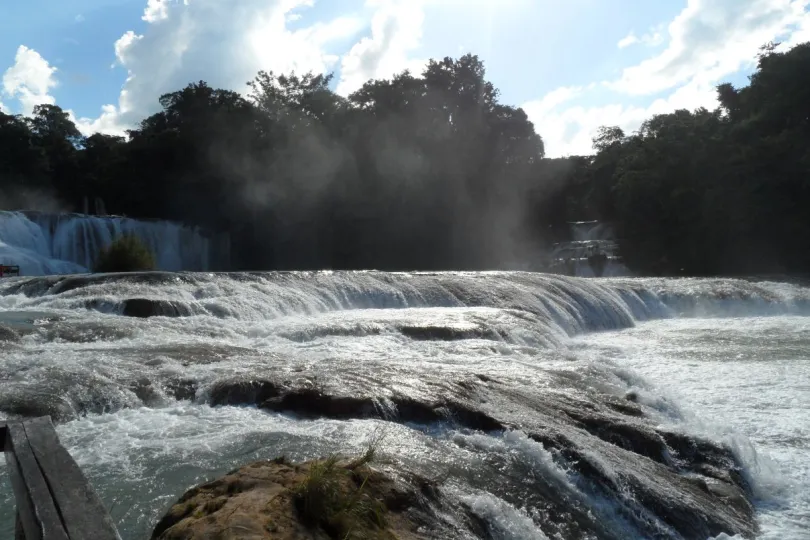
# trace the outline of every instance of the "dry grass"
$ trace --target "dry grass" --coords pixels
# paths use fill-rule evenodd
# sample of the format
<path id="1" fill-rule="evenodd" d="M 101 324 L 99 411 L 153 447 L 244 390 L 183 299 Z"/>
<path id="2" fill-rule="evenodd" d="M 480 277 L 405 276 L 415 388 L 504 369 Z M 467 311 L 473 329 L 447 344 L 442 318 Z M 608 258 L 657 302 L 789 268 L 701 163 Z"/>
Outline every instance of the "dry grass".
<path id="1" fill-rule="evenodd" d="M 375 460 L 385 434 L 375 433 L 363 455 L 343 465 L 337 456 L 331 456 L 312 464 L 306 477 L 293 492 L 295 506 L 300 520 L 309 527 L 319 527 L 333 538 L 341 540 L 358 539 L 387 539 L 392 537 L 385 529 L 387 508 L 384 503 L 373 496 L 367 488 L 371 472 L 366 466 Z"/>

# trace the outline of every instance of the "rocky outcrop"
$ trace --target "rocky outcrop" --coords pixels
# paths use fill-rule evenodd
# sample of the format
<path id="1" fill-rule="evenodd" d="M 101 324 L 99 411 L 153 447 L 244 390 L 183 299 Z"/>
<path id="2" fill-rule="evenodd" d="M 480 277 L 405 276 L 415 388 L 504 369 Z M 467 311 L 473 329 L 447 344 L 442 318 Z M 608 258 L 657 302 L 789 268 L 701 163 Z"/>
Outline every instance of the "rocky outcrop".
<path id="1" fill-rule="evenodd" d="M 750 490 L 740 463 L 728 448 L 705 440 L 663 430 L 650 421 L 632 396 L 601 396 L 601 401 L 584 400 L 566 393 L 550 391 L 542 393 L 484 375 L 433 383 L 428 396 L 405 395 L 393 390 L 375 396 L 369 387 L 352 386 L 344 378 L 339 385 L 301 371 L 292 379 L 222 379 L 206 390 L 211 405 L 255 405 L 264 409 L 309 418 L 324 417 L 342 419 L 375 417 L 397 422 L 421 424 L 442 423 L 499 436 L 498 432 L 519 431 L 541 446 L 562 467 L 576 474 L 576 486 L 559 484 L 552 475 L 534 475 L 509 459 L 485 473 L 464 478 L 475 489 L 488 491 L 517 507 L 533 507 L 546 517 L 540 527 L 563 537 L 621 538 L 626 531 L 619 527 L 606 528 L 583 495 L 610 502 L 615 516 L 646 536 L 666 538 L 708 538 L 724 533 L 753 539 L 757 532 Z"/>
<path id="2" fill-rule="evenodd" d="M 412 475 L 400 478 L 370 468 L 364 459 L 353 461 L 342 461 L 332 458 L 292 465 L 282 458 L 277 460 L 257 462 L 233 471 L 221 478 L 191 489 L 174 504 L 156 526 L 152 538 L 162 540 L 183 540 L 219 538 L 266 539 L 338 539 L 399 540 L 458 537 L 478 534 L 475 518 L 455 519 L 451 525 L 437 512 L 444 504 L 437 490 L 429 481 Z"/>
<path id="3" fill-rule="evenodd" d="M 485 431 L 504 429 L 504 425 L 492 417 L 457 399 L 441 399 L 431 402 L 425 402 L 400 394 L 386 396 L 387 408 L 383 407 L 380 400 L 370 396 L 350 394 L 335 394 L 311 384 L 289 381 L 280 382 L 269 379 L 231 379 L 217 382 L 210 390 L 209 397 L 211 405 L 256 405 L 263 409 L 280 412 L 290 412 L 302 417 L 313 418 L 326 417 L 340 419 L 372 417 L 394 419 L 401 422 L 427 423 L 431 422 L 452 421 L 469 428 Z"/>
<path id="4" fill-rule="evenodd" d="M 139 298 L 128 299 L 123 302 L 122 315 L 131 317 L 146 318 L 155 316 L 176 317 L 191 316 L 192 312 L 189 307 L 181 303 L 164 300 L 147 299 Z"/>

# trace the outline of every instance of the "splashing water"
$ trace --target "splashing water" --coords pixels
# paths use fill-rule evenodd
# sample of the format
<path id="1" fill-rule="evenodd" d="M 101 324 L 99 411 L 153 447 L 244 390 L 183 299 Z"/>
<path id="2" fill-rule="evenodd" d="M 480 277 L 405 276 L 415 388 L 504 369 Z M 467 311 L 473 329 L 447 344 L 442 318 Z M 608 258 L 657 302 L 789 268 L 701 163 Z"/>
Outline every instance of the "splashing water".
<path id="1" fill-rule="evenodd" d="M 60 422 L 58 434 L 91 479 L 126 538 L 145 538 L 158 518 L 187 488 L 251 461 L 284 455 L 297 461 L 333 453 L 358 454 L 380 428 L 387 432 L 381 453 L 399 469 L 445 480 L 441 491 L 480 519 L 492 538 L 708 538 L 745 528 L 745 501 L 732 498 L 727 474 L 741 476 L 765 538 L 801 538 L 808 521 L 807 342 L 810 289 L 788 284 L 734 280 L 582 279 L 526 273 L 291 272 L 258 274 L 161 273 L 9 279 L 0 283 L 0 339 L 5 352 L 0 360 L 0 418 L 49 414 Z M 0 484 L 0 536 L 9 534 L 13 524 L 9 491 Z M 330 411 L 293 398 L 316 394 L 332 399 Z M 149 318 L 129 317 L 134 301 Z M 721 492 L 731 497 L 722 505 L 714 497 Z"/>

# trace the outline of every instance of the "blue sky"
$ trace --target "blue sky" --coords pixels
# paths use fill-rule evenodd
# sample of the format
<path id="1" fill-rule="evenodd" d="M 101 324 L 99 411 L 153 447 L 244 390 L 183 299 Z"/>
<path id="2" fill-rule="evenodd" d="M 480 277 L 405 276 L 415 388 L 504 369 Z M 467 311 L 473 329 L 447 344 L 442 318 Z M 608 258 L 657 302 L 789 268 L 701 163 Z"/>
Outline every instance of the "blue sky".
<path id="1" fill-rule="evenodd" d="M 590 152 L 590 139 L 599 125 L 619 125 L 631 132 L 650 115 L 682 108 L 715 107 L 714 85 L 726 81 L 744 85 L 760 45 L 772 40 L 783 42 L 785 47 L 810 40 L 809 0 L 449 0 L 27 0 L 23 2 L 0 1 L 0 108 L 26 115 L 36 103 L 55 103 L 70 111 L 83 132 L 119 133 L 158 109 L 157 96 L 197 80 L 241 91 L 259 69 L 335 72 L 336 90 L 346 95 L 371 77 L 387 77 L 406 68 L 418 71 L 427 59 L 473 52 L 485 60 L 489 79 L 500 89 L 503 102 L 524 107 L 545 141 L 549 156 Z"/>

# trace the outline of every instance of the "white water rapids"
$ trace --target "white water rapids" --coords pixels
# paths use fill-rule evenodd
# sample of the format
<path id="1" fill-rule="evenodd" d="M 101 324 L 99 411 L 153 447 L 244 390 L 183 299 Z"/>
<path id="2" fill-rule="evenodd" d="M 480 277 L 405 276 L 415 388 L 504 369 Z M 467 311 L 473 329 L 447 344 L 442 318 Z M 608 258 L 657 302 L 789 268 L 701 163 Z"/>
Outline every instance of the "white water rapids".
<path id="1" fill-rule="evenodd" d="M 386 461 L 431 478 L 443 477 L 442 492 L 469 507 L 487 526 L 491 538 L 689 538 L 667 514 L 674 507 L 715 514 L 685 480 L 697 474 L 666 451 L 659 461 L 622 448 L 601 429 L 632 429 L 631 434 L 677 433 L 730 447 L 750 485 L 761 539 L 807 539 L 810 519 L 810 289 L 785 283 L 730 280 L 584 279 L 524 273 L 452 273 L 304 272 L 251 274 L 157 274 L 14 279 L 0 280 L 0 418 L 50 414 L 59 421 L 58 434 L 101 495 L 125 539 L 147 538 L 157 520 L 186 489 L 245 463 L 283 455 L 297 461 L 334 453 L 357 454 L 380 429 L 386 434 L 381 452 Z M 329 418 L 256 408 L 261 400 L 221 398 L 234 382 L 268 379 L 337 395 L 370 396 L 376 413 Z M 405 401 L 426 402 L 452 392 L 489 416 L 504 415 L 504 428 L 480 429 L 450 415 L 446 421 L 395 420 L 406 415 Z M 4 468 L 0 466 L 0 538 L 11 537 L 13 503 Z M 123 316 L 130 300 L 152 301 L 163 315 L 145 319 Z M 613 488 L 604 490 L 576 464 L 584 461 Z M 677 475 L 664 469 L 677 462 Z"/>

